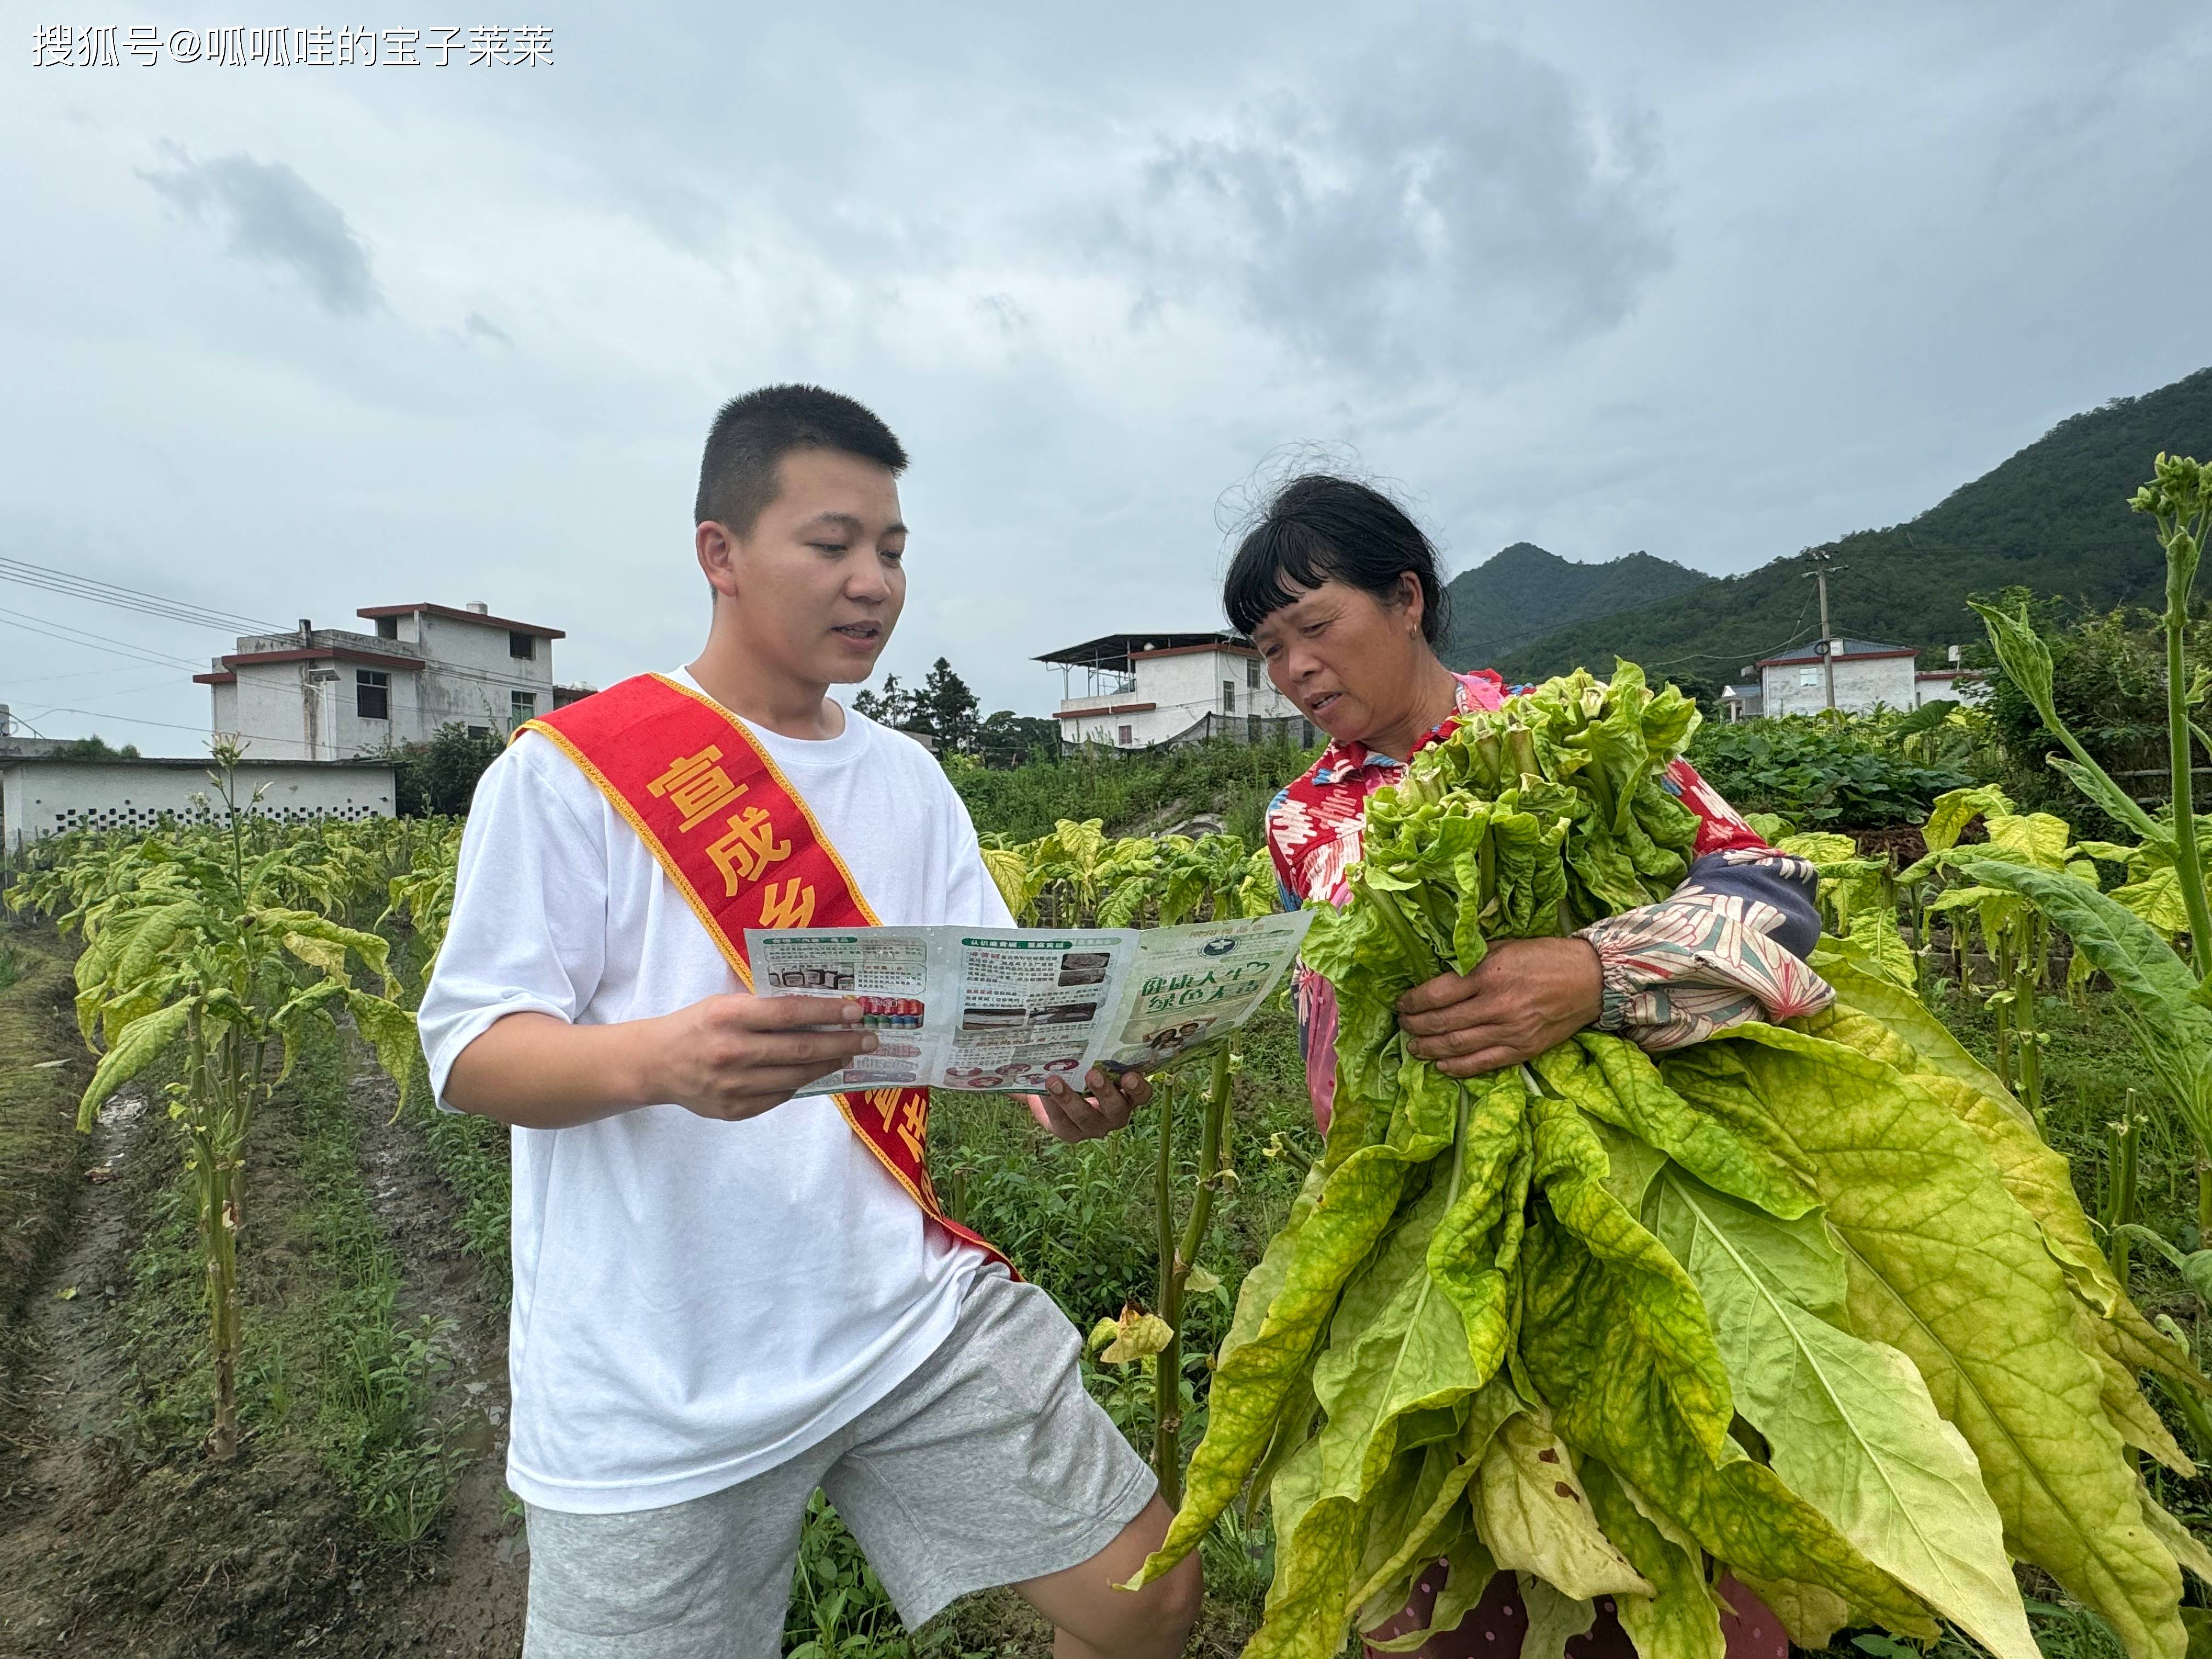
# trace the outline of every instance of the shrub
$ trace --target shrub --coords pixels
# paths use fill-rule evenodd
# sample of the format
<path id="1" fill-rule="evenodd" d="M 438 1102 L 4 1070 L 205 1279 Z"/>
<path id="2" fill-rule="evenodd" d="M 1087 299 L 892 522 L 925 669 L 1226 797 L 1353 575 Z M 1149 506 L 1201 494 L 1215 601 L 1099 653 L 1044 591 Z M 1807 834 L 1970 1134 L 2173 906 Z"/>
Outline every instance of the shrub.
<path id="1" fill-rule="evenodd" d="M 1687 757 L 1708 781 L 1740 811 L 1777 812 L 1800 824 L 1865 830 L 1923 820 L 1937 794 L 1975 781 L 1955 766 L 1919 764 L 1896 751 L 1871 721 L 1816 715 L 1795 715 L 1726 725 L 1708 724 L 1698 732 Z"/>

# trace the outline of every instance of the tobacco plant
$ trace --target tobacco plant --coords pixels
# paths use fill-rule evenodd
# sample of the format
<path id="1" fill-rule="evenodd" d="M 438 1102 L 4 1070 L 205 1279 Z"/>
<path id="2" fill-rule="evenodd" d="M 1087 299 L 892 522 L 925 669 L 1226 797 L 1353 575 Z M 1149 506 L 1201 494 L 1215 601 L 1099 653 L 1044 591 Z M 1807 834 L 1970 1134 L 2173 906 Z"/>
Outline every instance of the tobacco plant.
<path id="1" fill-rule="evenodd" d="M 236 1376 L 241 1338 L 235 1249 L 246 1213 L 246 1148 L 253 1117 L 288 1073 L 302 1031 L 345 1010 L 404 1091 L 416 1053 L 413 1017 L 390 1000 L 386 941 L 301 904 L 313 897 L 335 908 L 356 897 L 344 877 L 358 862 L 331 853 L 349 843 L 292 833 L 272 836 L 238 792 L 235 747 L 218 744 L 211 777 L 222 807 L 212 828 L 89 849 L 64 881 L 25 896 L 25 902 L 76 900 L 63 921 L 81 929 L 86 943 L 76 966 L 77 1019 L 88 1046 L 104 1050 L 79 1106 L 79 1129 L 88 1130 L 102 1102 L 156 1062 L 173 1060 L 176 1076 L 165 1085 L 169 1114 L 184 1133 L 204 1273 L 216 1406 L 206 1449 L 218 1460 L 232 1456 L 238 1445 Z M 386 994 L 359 989 L 351 977 L 354 959 L 368 969 Z"/>
<path id="2" fill-rule="evenodd" d="M 2212 1229 L 2212 908 L 2204 884 L 2205 856 L 2192 803 L 2192 745 L 2212 745 L 2190 720 L 2190 708 L 2206 691 L 2201 666 L 2193 678 L 2185 647 L 2191 594 L 2212 514 L 2212 467 L 2160 453 L 2152 477 L 2130 500 L 2130 507 L 2150 518 L 2166 560 L 2165 631 L 2170 800 L 2166 811 L 2155 817 L 2130 796 L 2090 755 L 2055 708 L 2051 654 L 2026 614 L 1977 604 L 2003 669 L 2067 753 L 2046 760 L 2107 815 L 2141 838 L 2136 849 L 2099 846 L 2097 856 L 2128 855 L 2132 903 L 2068 874 L 1985 857 L 1957 857 L 1954 866 L 1974 882 L 2016 894 L 2051 924 L 2069 934 L 2081 959 L 2110 978 L 2144 1060 L 2198 1147 L 2199 1229 Z M 2185 921 L 2191 952 L 2185 961 L 2169 943 L 2159 919 Z"/>

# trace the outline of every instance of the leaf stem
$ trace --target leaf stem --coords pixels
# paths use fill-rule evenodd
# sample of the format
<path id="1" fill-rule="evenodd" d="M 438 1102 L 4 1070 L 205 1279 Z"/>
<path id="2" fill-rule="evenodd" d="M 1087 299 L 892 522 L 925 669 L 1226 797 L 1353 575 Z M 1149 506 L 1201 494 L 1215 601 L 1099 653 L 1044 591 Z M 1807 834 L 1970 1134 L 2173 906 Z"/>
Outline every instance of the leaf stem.
<path id="1" fill-rule="evenodd" d="M 2166 640 L 2167 713 L 2175 866 L 2190 924 L 2192 945 L 2192 964 L 2201 985 L 2212 981 L 2212 904 L 2208 904 L 2202 860 L 2194 830 L 2191 739 L 2186 699 L 2186 587 L 2171 595 L 2164 620 Z"/>

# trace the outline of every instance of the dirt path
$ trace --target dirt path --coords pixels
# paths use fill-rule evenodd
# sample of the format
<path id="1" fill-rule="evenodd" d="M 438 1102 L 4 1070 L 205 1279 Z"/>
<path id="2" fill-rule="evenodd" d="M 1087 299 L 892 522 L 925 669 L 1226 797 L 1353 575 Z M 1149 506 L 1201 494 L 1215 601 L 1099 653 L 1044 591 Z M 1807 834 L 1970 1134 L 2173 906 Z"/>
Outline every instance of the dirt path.
<path id="1" fill-rule="evenodd" d="M 391 1081 L 363 1058 L 352 1082 L 363 1175 L 378 1221 L 404 1265 L 405 1284 L 398 1311 L 409 1322 L 426 1315 L 452 1322 L 445 1338 L 453 1364 L 442 1380 L 433 1411 L 467 1462 L 433 1553 L 390 1609 L 380 1633 L 395 1651 L 480 1659 L 513 1659 L 521 1650 L 527 1547 L 503 1481 L 507 1412 L 507 1309 L 482 1264 L 462 1250 L 458 1221 L 462 1202 L 438 1176 L 418 1128 L 392 1118 L 397 1097 Z"/>
<path id="2" fill-rule="evenodd" d="M 65 1236 L 22 1299 L 0 1413 L 0 1659 L 68 1653 L 167 1659 L 270 1656 L 319 1649 L 360 1659 L 438 1655 L 459 1659 L 513 1659 L 520 1652 L 526 1554 L 503 1497 L 505 1309 L 453 1226 L 459 1203 L 436 1176 L 416 1125 L 391 1123 L 390 1085 L 356 1077 L 349 1092 L 371 1212 L 403 1265 L 402 1319 L 438 1318 L 453 1363 L 439 1384 L 433 1413 L 466 1463 L 441 1527 L 413 1550 L 374 1544 L 307 1435 L 250 1433 L 234 1462 L 210 1465 L 190 1442 L 205 1400 L 162 1397 L 176 1383 L 173 1360 L 204 1340 L 191 1300 L 162 1302 L 145 1262 L 149 1237 L 171 1225 L 178 1154 L 167 1121 L 134 1089 L 108 1103 L 85 1155 L 105 1176 L 75 1193 Z M 249 1151 L 253 1212 L 240 1266 L 252 1319 L 274 1328 L 293 1310 L 313 1309 L 329 1282 L 317 1261 L 295 1116 L 280 1106 L 259 1118 Z"/>

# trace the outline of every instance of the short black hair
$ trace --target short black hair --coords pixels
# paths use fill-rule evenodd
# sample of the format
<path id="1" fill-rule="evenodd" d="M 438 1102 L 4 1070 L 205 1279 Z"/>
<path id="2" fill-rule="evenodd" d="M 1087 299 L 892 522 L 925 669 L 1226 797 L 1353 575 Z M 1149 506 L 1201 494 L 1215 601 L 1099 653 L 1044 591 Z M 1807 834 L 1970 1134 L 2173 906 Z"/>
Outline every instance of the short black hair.
<path id="1" fill-rule="evenodd" d="M 856 400 L 811 384 L 782 384 L 762 387 L 730 400 L 719 410 L 705 444 L 695 507 L 695 523 L 720 522 L 738 535 L 747 534 L 778 491 L 777 465 L 782 456 L 794 450 L 826 447 L 877 462 L 898 476 L 908 465 L 907 453 L 880 417 Z"/>
<path id="2" fill-rule="evenodd" d="M 1231 625 L 1248 636 L 1267 616 L 1295 601 L 1303 591 L 1334 579 L 1386 601 L 1396 599 L 1404 574 L 1415 575 L 1424 599 L 1423 635 L 1432 647 L 1444 636 L 1447 605 L 1434 544 L 1401 507 L 1373 486 L 1325 473 L 1308 473 L 1291 479 L 1276 492 L 1239 545 L 1224 580 L 1223 605 Z"/>

